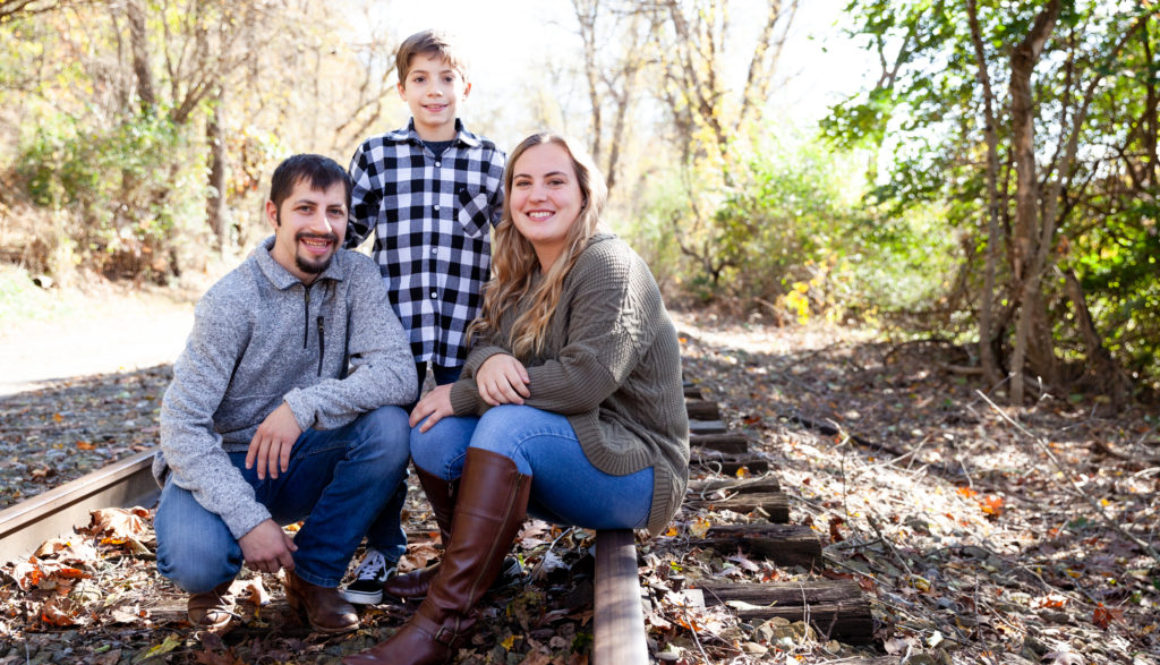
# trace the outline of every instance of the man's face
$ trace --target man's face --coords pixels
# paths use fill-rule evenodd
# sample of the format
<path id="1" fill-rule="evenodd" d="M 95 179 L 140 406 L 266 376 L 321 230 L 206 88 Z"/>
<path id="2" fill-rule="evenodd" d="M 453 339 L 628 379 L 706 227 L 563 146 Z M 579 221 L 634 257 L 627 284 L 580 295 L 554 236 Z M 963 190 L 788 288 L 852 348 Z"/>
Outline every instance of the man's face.
<path id="1" fill-rule="evenodd" d="M 274 260 L 305 284 L 309 284 L 327 268 L 334 255 L 341 246 L 345 233 L 348 213 L 344 183 L 338 181 L 325 190 L 313 189 L 309 180 L 300 179 L 295 185 L 290 195 L 282 203 L 280 209 L 267 200 L 266 209 L 268 220 L 275 229 L 276 239 L 270 253 Z"/>
<path id="2" fill-rule="evenodd" d="M 411 110 L 417 132 L 423 140 L 437 141 L 450 140 L 455 137 L 455 120 L 457 116 L 457 104 L 468 96 L 472 85 L 464 80 L 463 76 L 438 54 L 416 53 L 411 60 L 411 65 L 405 80 L 398 84 L 398 91 Z"/>

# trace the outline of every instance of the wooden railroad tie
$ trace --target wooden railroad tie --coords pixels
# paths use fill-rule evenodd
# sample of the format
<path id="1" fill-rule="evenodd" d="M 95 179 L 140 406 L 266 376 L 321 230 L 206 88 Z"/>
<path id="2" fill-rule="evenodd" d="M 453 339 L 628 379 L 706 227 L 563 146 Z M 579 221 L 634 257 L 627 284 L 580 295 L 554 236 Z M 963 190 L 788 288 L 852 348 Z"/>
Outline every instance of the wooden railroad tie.
<path id="1" fill-rule="evenodd" d="M 739 549 L 772 561 L 781 566 L 823 567 L 822 547 L 816 533 L 808 527 L 789 524 L 789 503 L 776 478 L 769 477 L 770 462 L 750 450 L 750 437 L 727 430 L 717 403 L 703 399 L 698 384 L 686 382 L 684 388 L 690 424 L 691 466 L 721 476 L 690 481 L 683 510 L 728 510 L 743 514 L 763 513 L 766 520 L 748 524 L 711 526 L 702 537 L 689 539 L 688 546 L 708 548 L 731 554 Z M 873 640 L 873 621 L 869 604 L 857 583 L 847 580 L 812 580 L 801 582 L 760 584 L 705 581 L 695 583 L 696 593 L 702 594 L 705 605 L 727 605 L 743 620 L 764 620 L 777 617 L 810 623 L 819 634 L 857 644 Z"/>

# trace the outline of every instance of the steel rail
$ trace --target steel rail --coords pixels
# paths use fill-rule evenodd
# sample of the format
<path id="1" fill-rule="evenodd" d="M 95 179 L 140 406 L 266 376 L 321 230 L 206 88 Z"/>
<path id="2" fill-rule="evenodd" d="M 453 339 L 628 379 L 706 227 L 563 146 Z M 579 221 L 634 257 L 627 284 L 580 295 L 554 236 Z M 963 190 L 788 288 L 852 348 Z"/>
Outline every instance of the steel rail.
<path id="1" fill-rule="evenodd" d="M 115 506 L 150 505 L 156 500 L 160 491 L 152 476 L 151 465 L 154 453 L 152 449 L 113 463 L 0 511 L 0 563 L 26 559 L 46 540 L 71 533 L 71 529 L 88 523 L 90 510 Z"/>

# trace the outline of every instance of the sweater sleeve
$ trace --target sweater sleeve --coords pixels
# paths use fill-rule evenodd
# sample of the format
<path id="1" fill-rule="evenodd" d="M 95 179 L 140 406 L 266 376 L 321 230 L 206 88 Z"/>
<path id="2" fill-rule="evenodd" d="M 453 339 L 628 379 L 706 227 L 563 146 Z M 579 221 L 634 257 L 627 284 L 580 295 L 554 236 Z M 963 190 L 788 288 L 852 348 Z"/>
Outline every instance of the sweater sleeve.
<path id="1" fill-rule="evenodd" d="M 235 364 L 241 357 L 250 339 L 250 321 L 244 309 L 231 307 L 229 297 L 221 297 L 211 291 L 199 303 L 195 311 L 195 323 L 184 350 L 174 365 L 174 378 L 163 399 L 160 421 L 160 445 L 163 458 L 178 486 L 190 491 L 201 506 L 221 517 L 235 538 L 240 538 L 270 516 L 269 510 L 256 500 L 252 487 L 247 483 L 221 446 L 221 437 L 214 429 L 213 417 L 227 390 Z"/>
<path id="2" fill-rule="evenodd" d="M 385 287 L 372 261 L 364 255 L 350 254 L 347 258 L 352 260 L 351 281 L 348 293 L 351 372 L 343 379 L 329 378 L 305 388 L 293 389 L 284 396 L 301 428 L 333 429 L 349 423 L 361 414 L 386 405 L 405 405 L 414 401 L 417 391 L 417 376 L 406 333 L 391 309 Z"/>
<path id="3" fill-rule="evenodd" d="M 363 143 L 356 151 L 352 158 L 349 170 L 352 182 L 350 214 L 343 247 L 350 248 L 357 247 L 373 232 L 382 195 L 382 191 L 372 183 L 369 171 L 369 156 L 367 152 L 367 144 Z"/>
<path id="4" fill-rule="evenodd" d="M 654 304 L 649 286 L 653 283 L 645 268 L 630 254 L 616 250 L 620 243 L 602 243 L 587 250 L 574 267 L 564 291 L 566 298 L 559 303 L 555 316 L 567 317 L 566 341 L 556 356 L 539 365 L 528 367 L 530 398 L 524 401 L 527 405 L 565 415 L 585 413 L 595 409 L 622 385 L 637 365 L 656 333 Z"/>

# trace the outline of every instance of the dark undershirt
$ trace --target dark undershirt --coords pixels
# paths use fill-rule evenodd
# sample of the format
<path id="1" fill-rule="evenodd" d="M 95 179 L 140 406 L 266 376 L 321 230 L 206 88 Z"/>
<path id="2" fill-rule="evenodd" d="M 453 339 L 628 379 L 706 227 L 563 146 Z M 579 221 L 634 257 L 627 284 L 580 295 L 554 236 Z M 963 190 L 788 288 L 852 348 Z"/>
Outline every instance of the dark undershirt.
<path id="1" fill-rule="evenodd" d="M 423 141 L 424 145 L 437 157 L 441 156 L 442 153 L 454 143 L 454 139 L 450 140 L 444 141 Z"/>

